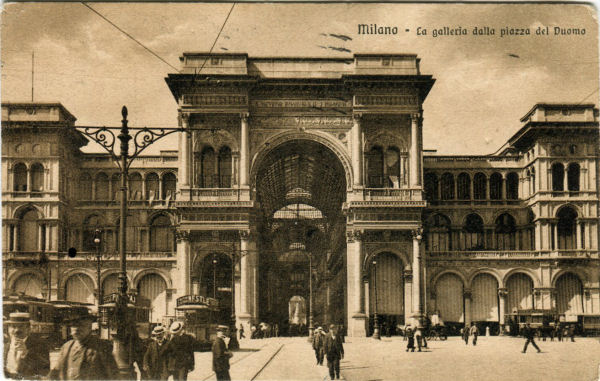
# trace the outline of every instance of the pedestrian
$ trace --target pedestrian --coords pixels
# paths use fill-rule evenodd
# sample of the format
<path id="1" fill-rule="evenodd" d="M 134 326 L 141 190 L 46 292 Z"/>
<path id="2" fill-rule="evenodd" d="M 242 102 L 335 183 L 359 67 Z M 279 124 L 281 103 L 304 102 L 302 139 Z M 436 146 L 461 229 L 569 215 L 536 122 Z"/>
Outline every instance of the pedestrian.
<path id="1" fill-rule="evenodd" d="M 167 359 L 168 374 L 173 376 L 174 381 L 181 380 L 187 380 L 188 372 L 193 371 L 195 367 L 194 352 L 196 346 L 196 342 L 194 338 L 184 332 L 184 325 L 182 322 L 176 321 L 170 327 L 171 338 L 165 351 Z"/>
<path id="2" fill-rule="evenodd" d="M 526 340 L 522 353 L 526 353 L 527 347 L 530 342 L 532 344 L 534 348 L 536 348 L 538 353 L 542 352 L 541 351 L 534 341 L 535 331 L 531 327 L 529 323 L 526 323 L 526 324 L 523 330 L 523 335 L 526 339 Z"/>
<path id="3" fill-rule="evenodd" d="M 168 360 L 165 353 L 168 346 L 168 342 L 165 337 L 166 331 L 162 325 L 158 325 L 153 329 L 152 334 L 151 342 L 149 343 L 143 358 L 143 369 L 146 374 L 148 380 L 167 380 L 169 375 L 168 370 Z"/>
<path id="4" fill-rule="evenodd" d="M 326 336 L 324 346 L 330 377 L 332 380 L 336 378 L 340 380 L 340 361 L 344 356 L 344 352 L 342 340 L 341 336 L 338 331 L 338 329 L 335 325 L 331 324 L 328 335 Z"/>
<path id="5" fill-rule="evenodd" d="M 113 348 L 111 343 L 92 335 L 92 321 L 95 319 L 87 309 L 78 311 L 69 317 L 65 322 L 69 324 L 72 338 L 61 347 L 58 359 L 54 369 L 50 371 L 48 378 L 54 380 L 112 380 L 118 378 L 118 369 L 112 353 Z"/>
<path id="6" fill-rule="evenodd" d="M 574 338 L 575 334 L 575 327 L 574 325 L 570 325 L 568 329 L 569 336 L 571 340 L 571 342 L 575 342 Z"/>
<path id="7" fill-rule="evenodd" d="M 317 361 L 317 365 L 323 365 L 324 353 L 324 342 L 325 338 L 323 334 L 323 329 L 319 326 L 315 331 L 313 336 L 312 345 L 315 352 L 316 359 Z"/>
<path id="8" fill-rule="evenodd" d="M 462 332 L 463 340 L 464 340 L 466 345 L 468 345 L 468 344 L 470 329 L 466 324 L 462 330 Z"/>
<path id="9" fill-rule="evenodd" d="M 473 346 L 476 346 L 477 342 L 477 339 L 479 334 L 479 330 L 477 326 L 474 322 L 471 322 L 471 325 L 469 334 L 473 337 L 472 342 Z"/>
<path id="10" fill-rule="evenodd" d="M 252 324 L 251 327 L 251 339 L 256 339 L 257 331 L 256 325 Z"/>
<path id="11" fill-rule="evenodd" d="M 343 343 L 345 343 L 345 338 L 347 335 L 346 329 L 342 322 L 341 324 L 340 322 L 339 327 L 339 335 L 341 336 L 342 342 Z"/>
<path id="12" fill-rule="evenodd" d="M 275 333 L 275 337 L 279 337 L 279 325 L 280 324 L 276 323 L 274 328 L 275 332 L 273 333 Z"/>
<path id="13" fill-rule="evenodd" d="M 416 328 L 415 330 L 415 334 L 414 334 L 417 344 L 418 352 L 421 352 L 422 343 L 423 339 L 423 333 L 421 328 Z M 414 352 L 414 347 L 413 350 Z"/>
<path id="14" fill-rule="evenodd" d="M 563 329 L 560 325 L 560 323 L 557 323 L 556 328 L 555 328 L 557 340 L 560 342 L 562 342 L 563 338 Z"/>
<path id="15" fill-rule="evenodd" d="M 229 372 L 230 367 L 229 360 L 233 355 L 228 349 L 224 339 L 225 339 L 228 327 L 224 325 L 219 325 L 217 328 L 217 335 L 212 345 L 213 363 L 213 371 L 215 372 L 217 381 L 230 381 L 231 379 Z"/>
<path id="16" fill-rule="evenodd" d="M 9 319 L 3 322 L 8 331 L 8 341 L 5 341 L 3 358 L 5 378 L 24 379 L 40 379 L 48 374 L 50 362 L 49 357 L 49 350 L 50 346 L 48 342 L 31 334 L 30 317 L 30 313 L 20 312 L 14 312 L 9 314 Z"/>
<path id="17" fill-rule="evenodd" d="M 410 349 L 413 353 L 415 348 L 414 345 L 414 333 L 411 327 L 409 326 L 407 326 L 405 330 L 406 333 L 405 334 L 408 339 L 408 342 L 406 350 L 408 352 Z"/>
<path id="18" fill-rule="evenodd" d="M 243 338 L 245 338 L 244 329 L 243 324 L 240 324 L 239 333 L 240 337 L 240 341 Z"/>

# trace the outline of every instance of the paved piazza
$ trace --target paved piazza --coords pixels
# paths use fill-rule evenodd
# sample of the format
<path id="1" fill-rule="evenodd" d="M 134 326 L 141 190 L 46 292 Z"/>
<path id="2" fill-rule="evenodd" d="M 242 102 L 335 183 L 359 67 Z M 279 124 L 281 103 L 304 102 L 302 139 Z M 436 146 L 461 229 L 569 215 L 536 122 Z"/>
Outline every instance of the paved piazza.
<path id="1" fill-rule="evenodd" d="M 497 337 L 480 337 L 477 347 L 467 346 L 457 337 L 452 337 L 447 341 L 432 341 L 427 352 L 405 353 L 406 342 L 399 338 L 395 337 L 377 342 L 371 339 L 348 338 L 345 348 L 346 355 L 341 364 L 342 377 L 347 380 L 388 380 L 459 381 L 463 380 L 510 381 L 514 380 L 525 381 L 585 381 L 598 380 L 600 345 L 598 338 L 576 338 L 576 342 L 539 342 L 542 353 L 538 354 L 531 346 L 526 354 L 520 353 L 525 340 L 519 338 Z M 305 338 L 278 338 L 262 340 L 242 340 L 243 350 L 235 353 L 232 359 L 231 375 L 234 380 L 322 380 L 329 379 L 326 366 L 316 366 L 313 352 Z M 216 380 L 211 370 L 211 353 L 197 353 L 197 366 L 195 371 L 189 375 L 189 380 Z"/>

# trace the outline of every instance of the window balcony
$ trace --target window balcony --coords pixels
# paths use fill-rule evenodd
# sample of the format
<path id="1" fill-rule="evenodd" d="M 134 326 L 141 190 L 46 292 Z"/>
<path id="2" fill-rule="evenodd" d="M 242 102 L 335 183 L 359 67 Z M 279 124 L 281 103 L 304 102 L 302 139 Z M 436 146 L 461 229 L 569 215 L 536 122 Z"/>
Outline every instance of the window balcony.
<path id="1" fill-rule="evenodd" d="M 526 250 L 485 250 L 463 251 L 428 251 L 427 254 L 428 259 L 437 260 L 460 260 L 471 259 L 475 260 L 516 259 L 531 259 L 554 258 L 600 258 L 597 250 L 566 250 L 552 251 L 546 250 L 542 251 Z"/>
<path id="2" fill-rule="evenodd" d="M 249 189 L 229 188 L 193 188 L 191 189 L 182 189 L 182 199 L 188 199 L 187 195 L 189 194 L 189 199 L 192 201 L 245 201 L 249 199 Z"/>
<path id="3" fill-rule="evenodd" d="M 422 190 L 419 188 L 410 189 L 412 188 L 365 188 L 358 190 L 359 201 L 422 201 Z"/>

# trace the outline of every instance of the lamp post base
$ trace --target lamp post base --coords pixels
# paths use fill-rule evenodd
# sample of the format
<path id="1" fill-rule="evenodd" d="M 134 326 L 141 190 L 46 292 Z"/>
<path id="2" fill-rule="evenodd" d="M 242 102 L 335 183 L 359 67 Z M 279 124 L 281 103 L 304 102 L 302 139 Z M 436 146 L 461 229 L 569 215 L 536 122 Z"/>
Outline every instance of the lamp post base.
<path id="1" fill-rule="evenodd" d="M 380 340 L 381 339 L 380 332 L 378 327 L 375 327 L 373 333 L 372 338 L 378 340 Z"/>

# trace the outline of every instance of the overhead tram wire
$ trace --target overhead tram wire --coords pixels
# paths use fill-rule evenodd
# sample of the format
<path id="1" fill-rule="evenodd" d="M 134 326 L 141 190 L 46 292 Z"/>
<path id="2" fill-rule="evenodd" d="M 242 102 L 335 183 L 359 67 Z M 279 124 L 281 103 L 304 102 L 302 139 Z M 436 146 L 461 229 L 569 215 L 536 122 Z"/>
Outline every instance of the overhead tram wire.
<path id="1" fill-rule="evenodd" d="M 215 46 L 228 20 L 236 4 L 235 2 L 234 2 L 231 7 L 214 41 L 209 51 L 209 56 L 213 51 Z M 203 64 L 197 72 L 195 71 L 193 76 L 192 79 L 192 83 L 194 83 L 198 74 L 202 71 L 206 64 L 208 60 L 208 55 L 204 60 Z"/>
<path id="2" fill-rule="evenodd" d="M 152 50 L 143 44 L 110 20 L 106 17 L 84 2 L 80 2 L 83 5 L 99 16 L 126 36 L 135 42 L 139 45 L 144 49 L 164 63 L 179 73 L 181 71 L 168 62 Z"/>

